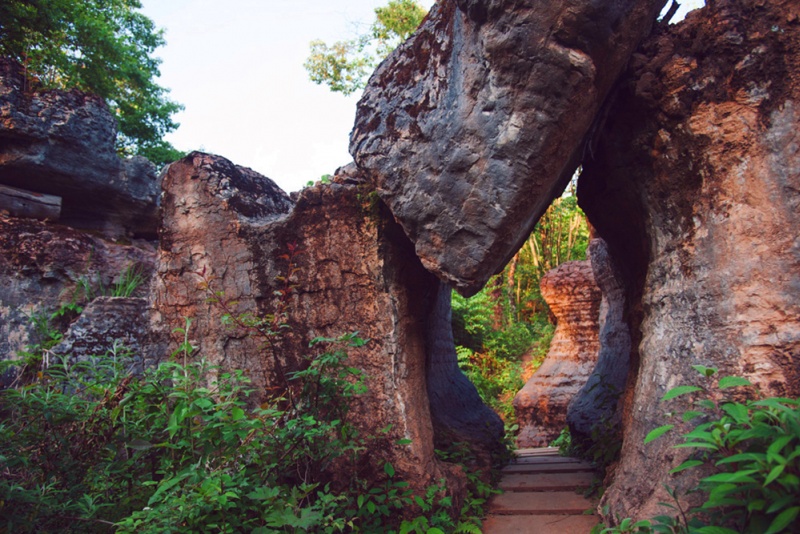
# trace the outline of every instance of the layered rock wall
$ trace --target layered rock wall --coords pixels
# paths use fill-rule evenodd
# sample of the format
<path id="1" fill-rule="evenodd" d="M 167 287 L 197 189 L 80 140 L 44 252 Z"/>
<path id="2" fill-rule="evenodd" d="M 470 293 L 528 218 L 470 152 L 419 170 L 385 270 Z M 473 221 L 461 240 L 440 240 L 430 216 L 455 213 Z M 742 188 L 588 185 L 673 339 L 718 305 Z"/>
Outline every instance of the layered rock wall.
<path id="1" fill-rule="evenodd" d="M 145 280 L 142 286 L 147 286 L 150 274 L 155 270 L 155 248 L 143 243 L 138 246 L 120 245 L 71 228 L 30 219 L 17 219 L 0 214 L 0 359 L 19 359 L 28 346 L 43 341 L 41 327 L 37 327 L 36 321 L 48 321 L 53 330 L 67 327 L 49 319 L 63 304 L 84 304 L 86 300 L 103 287 L 110 288 L 128 268 L 139 268 Z M 142 287 L 137 294 L 144 295 L 147 287 Z"/>
<path id="2" fill-rule="evenodd" d="M 595 365 L 599 348 L 598 333 L 599 313 L 602 295 L 595 281 L 590 261 L 573 261 L 565 263 L 549 272 L 541 279 L 541 292 L 557 321 L 556 329 L 547 355 L 543 363 L 514 399 L 514 407 L 520 427 L 517 442 L 519 447 L 546 447 L 566 426 L 567 409 L 570 402 L 585 384 Z"/>
<path id="3" fill-rule="evenodd" d="M 684 456 L 670 446 L 679 438 L 670 436 L 644 446 L 643 439 L 651 429 L 666 423 L 664 413 L 686 407 L 678 400 L 668 406 L 658 401 L 673 386 L 698 383 L 699 378 L 692 365 L 719 367 L 721 374 L 746 376 L 765 394 L 797 396 L 800 392 L 800 177 L 800 11 L 797 1 L 718 0 L 648 40 L 634 57 L 599 140 L 595 159 L 586 161 L 578 188 L 580 203 L 614 255 L 626 279 L 632 330 L 641 340 L 634 339 L 631 361 L 635 385 L 626 397 L 624 443 L 616 480 L 602 499 L 611 516 L 650 516 L 664 512 L 657 503 L 668 500 L 663 483 L 684 491 L 687 480 L 665 474 Z"/>

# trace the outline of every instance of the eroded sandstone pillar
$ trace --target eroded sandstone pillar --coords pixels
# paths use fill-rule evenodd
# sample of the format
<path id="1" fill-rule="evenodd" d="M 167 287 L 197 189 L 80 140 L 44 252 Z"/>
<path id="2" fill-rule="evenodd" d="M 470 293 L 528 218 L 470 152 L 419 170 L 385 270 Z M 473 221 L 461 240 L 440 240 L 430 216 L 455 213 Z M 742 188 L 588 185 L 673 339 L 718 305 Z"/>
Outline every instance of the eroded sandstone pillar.
<path id="1" fill-rule="evenodd" d="M 541 280 L 541 292 L 557 321 L 556 329 L 547 355 L 541 366 L 514 398 L 514 407 L 520 427 L 517 442 L 519 447 L 546 447 L 566 426 L 567 408 L 570 402 L 585 384 L 594 368 L 599 348 L 598 325 L 601 294 L 595 281 L 590 261 L 571 261 L 563 264 L 547 273 Z"/>

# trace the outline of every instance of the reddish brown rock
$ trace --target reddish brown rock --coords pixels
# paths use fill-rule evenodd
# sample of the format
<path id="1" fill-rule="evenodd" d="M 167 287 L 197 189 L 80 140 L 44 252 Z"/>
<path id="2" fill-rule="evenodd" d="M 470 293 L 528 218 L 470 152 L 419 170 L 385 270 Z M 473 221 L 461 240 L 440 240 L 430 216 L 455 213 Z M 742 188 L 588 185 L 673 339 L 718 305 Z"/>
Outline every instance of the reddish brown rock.
<path id="1" fill-rule="evenodd" d="M 201 355 L 226 368 L 245 369 L 260 391 L 284 385 L 283 376 L 306 365 L 305 357 L 314 355 L 321 348 L 309 349 L 309 342 L 318 336 L 333 338 L 352 332 L 370 340 L 366 346 L 349 350 L 348 364 L 366 372 L 368 392 L 354 400 L 351 414 L 362 435 L 379 435 L 388 425 L 392 429 L 370 449 L 369 460 L 379 468 L 383 459 L 391 462 L 398 474 L 418 490 L 445 477 L 449 489 L 459 495 L 464 481 L 460 472 L 437 461 L 434 455 L 434 430 L 428 397 L 429 327 L 450 310 L 435 311 L 440 281 L 424 270 L 407 239 L 373 194 L 353 176 L 300 191 L 294 205 L 269 179 L 245 171 L 218 157 L 194 153 L 168 167 L 164 177 L 163 223 L 157 299 L 158 322 L 166 329 L 181 325 L 185 316 L 193 318 L 189 339 Z M 225 310 L 210 302 L 202 287 L 203 277 L 235 315 L 246 313 L 261 316 L 283 312 L 288 329 L 272 340 L 267 351 L 263 339 L 221 325 Z M 175 333 L 171 342 L 172 351 L 182 339 Z M 411 440 L 409 445 L 396 445 L 400 439 Z M 252 195 L 257 186 L 264 194 Z"/>
<path id="2" fill-rule="evenodd" d="M 544 2 L 520 2 L 513 0 L 457 0 L 437 3 L 414 36 L 400 47 L 375 71 L 360 102 L 349 148 L 360 169 L 368 175 L 412 242 L 424 266 L 465 295 L 476 293 L 517 251 L 551 201 L 560 194 L 583 156 L 583 141 L 604 98 L 637 45 L 647 34 L 665 0 L 579 0 Z"/>
<path id="3" fill-rule="evenodd" d="M 556 329 L 546 358 L 541 366 L 514 399 L 514 406 L 520 428 L 517 440 L 518 447 L 538 447 L 548 445 L 566 426 L 567 409 L 570 402 L 585 384 L 594 367 L 599 349 L 598 326 L 601 293 L 595 281 L 589 261 L 573 261 L 565 263 L 549 272 L 541 279 L 541 292 L 557 321 Z"/>
<path id="4" fill-rule="evenodd" d="M 579 186 L 579 200 L 625 274 L 630 323 L 634 334 L 630 387 L 626 396 L 624 443 L 615 481 L 602 498 L 610 517 L 648 517 L 668 512 L 657 504 L 670 501 L 662 486 L 666 484 L 682 492 L 691 481 L 666 472 L 682 460 L 682 451 L 670 448 L 679 438 L 671 435 L 646 445 L 642 442 L 649 430 L 666 423 L 664 412 L 686 409 L 684 398 L 667 405 L 658 401 L 672 386 L 699 383 L 692 365 L 717 366 L 722 374 L 746 376 L 766 394 L 800 395 L 800 240 L 800 7 L 795 0 L 718 0 L 647 41 L 635 56 L 598 143 L 595 160 L 585 162 Z"/>
<path id="5" fill-rule="evenodd" d="M 101 287 L 109 288 L 128 267 L 139 265 L 147 280 L 154 269 L 155 251 L 151 245 L 141 242 L 136 246 L 120 245 L 71 228 L 29 219 L 17 219 L 0 215 L 0 359 L 16 359 L 27 345 L 40 342 L 32 317 L 48 317 L 61 305 L 76 300 L 83 303 L 87 297 L 80 286 L 88 286 L 96 292 Z M 147 287 L 142 287 L 137 295 L 143 295 Z M 54 325 L 65 329 L 67 325 Z"/>

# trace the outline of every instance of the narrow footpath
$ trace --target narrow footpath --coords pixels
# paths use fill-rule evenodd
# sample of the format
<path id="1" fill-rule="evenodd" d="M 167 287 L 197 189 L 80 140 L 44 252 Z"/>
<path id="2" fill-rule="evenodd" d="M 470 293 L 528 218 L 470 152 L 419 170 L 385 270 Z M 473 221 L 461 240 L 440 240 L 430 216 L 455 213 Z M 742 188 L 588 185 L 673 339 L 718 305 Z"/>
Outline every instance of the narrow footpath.
<path id="1" fill-rule="evenodd" d="M 559 456 L 557 448 L 519 449 L 513 462 L 504 468 L 500 486 L 504 493 L 494 497 L 489 503 L 489 514 L 483 525 L 483 534 L 588 534 L 599 521 L 594 512 L 595 505 L 581 493 L 591 485 L 594 474 L 591 464 L 572 458 Z"/>

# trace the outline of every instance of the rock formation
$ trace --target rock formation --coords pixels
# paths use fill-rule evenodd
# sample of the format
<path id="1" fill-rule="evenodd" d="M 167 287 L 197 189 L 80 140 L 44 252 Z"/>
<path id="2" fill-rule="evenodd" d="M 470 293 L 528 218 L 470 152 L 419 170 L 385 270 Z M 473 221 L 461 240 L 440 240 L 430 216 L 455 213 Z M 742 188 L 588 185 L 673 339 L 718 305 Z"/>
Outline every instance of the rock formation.
<path id="1" fill-rule="evenodd" d="M 600 289 L 602 296 L 599 321 L 599 350 L 595 367 L 585 385 L 569 404 L 567 415 L 567 421 L 573 442 L 587 443 L 591 440 L 593 433 L 597 436 L 602 435 L 608 439 L 613 439 L 619 422 L 618 402 L 626 386 L 631 348 L 631 336 L 626 314 L 624 283 L 618 270 L 609 254 L 607 245 L 603 239 L 592 239 L 587 251 L 595 281 Z"/>
<path id="2" fill-rule="evenodd" d="M 78 91 L 47 90 L 29 91 L 21 65 L 11 60 L 0 58 L 0 183 L 30 191 L 62 197 L 60 221 L 70 226 L 101 231 L 111 235 L 128 235 L 145 238 L 154 238 L 157 230 L 159 185 L 155 167 L 145 158 L 137 157 L 121 161 L 115 150 L 116 124 L 103 99 Z"/>
<path id="3" fill-rule="evenodd" d="M 145 360 L 144 355 L 149 354 L 148 344 L 151 340 L 148 299 L 142 298 L 100 296 L 88 303 L 76 321 L 70 325 L 61 342 L 52 349 L 52 354 L 65 357 L 72 363 L 79 361 L 87 361 L 97 357 L 113 359 L 129 373 L 140 374 L 146 367 L 152 367 L 168 355 L 158 353 L 155 360 Z"/>
<path id="4" fill-rule="evenodd" d="M 675 385 L 696 383 L 699 378 L 691 364 L 718 367 L 723 375 L 746 376 L 766 394 L 800 395 L 800 171 L 800 6 L 795 0 L 717 0 L 684 21 L 654 35 L 637 51 L 610 110 L 592 159 L 585 161 L 578 192 L 581 205 L 608 246 L 625 278 L 633 345 L 630 370 L 635 383 L 625 398 L 624 442 L 616 479 L 602 498 L 611 515 L 648 517 L 665 511 L 656 503 L 670 500 L 661 487 L 664 483 L 683 491 L 687 481 L 665 473 L 682 459 L 681 450 L 671 449 L 675 435 L 644 445 L 643 438 L 652 429 L 665 423 L 664 412 L 683 408 L 681 401 L 666 405 L 658 400 Z"/>
<path id="5" fill-rule="evenodd" d="M 567 406 L 585 384 L 595 365 L 599 348 L 598 335 L 598 324 L 601 295 L 594 278 L 590 261 L 572 261 L 563 264 L 547 273 L 541 280 L 541 292 L 557 321 L 556 329 L 547 355 L 542 365 L 514 398 L 514 406 L 520 428 L 517 440 L 518 447 L 536 447 L 547 446 L 566 426 Z"/>
<path id="6" fill-rule="evenodd" d="M 371 451 L 372 461 L 389 460 L 400 475 L 418 489 L 444 476 L 456 493 L 463 484 L 462 475 L 434 459 L 434 429 L 428 395 L 429 351 L 439 337 L 449 339 L 449 301 L 436 296 L 450 294 L 418 261 L 409 242 L 368 187 L 347 169 L 330 184 L 304 189 L 293 204 L 271 181 L 214 156 L 194 153 L 168 167 L 165 173 L 160 267 L 156 296 L 157 322 L 170 328 L 183 323 L 183 317 L 194 318 L 189 337 L 199 354 L 227 368 L 245 369 L 260 388 L 280 386 L 285 374 L 304 367 L 306 357 L 314 354 L 308 343 L 317 337 L 335 338 L 354 331 L 371 341 L 364 347 L 349 349 L 349 364 L 366 372 L 368 392 L 354 401 L 352 414 L 364 435 L 375 435 L 391 424 L 385 447 Z M 230 311 L 236 315 L 247 313 L 260 316 L 283 314 L 289 328 L 271 340 L 267 351 L 261 338 L 222 326 L 221 316 Z M 448 353 L 442 352 L 434 368 L 444 387 L 457 368 L 448 367 Z M 472 419 L 474 435 L 485 436 L 478 423 L 490 424 L 492 443 L 497 443 L 503 428 L 490 418 L 482 422 Z M 467 389 L 461 405 L 486 410 Z M 230 310 L 208 301 L 207 285 Z M 400 439 L 411 439 L 409 446 L 391 445 Z M 448 329 L 440 334 L 431 331 L 431 324 Z M 173 349 L 181 339 L 172 340 Z"/>
<path id="7" fill-rule="evenodd" d="M 131 266 L 140 266 L 147 277 L 154 269 L 155 249 L 142 242 L 138 247 L 116 244 L 71 228 L 30 219 L 15 219 L 0 214 L 0 317 L 0 359 L 17 359 L 29 344 L 37 343 L 37 329 L 31 318 L 50 316 L 63 304 L 75 301 L 82 303 L 87 297 L 81 287 L 110 287 L 118 276 Z"/>
<path id="8" fill-rule="evenodd" d="M 583 156 L 583 139 L 608 91 L 636 46 L 647 34 L 665 0 L 644 0 L 544 2 L 522 3 L 509 0 L 460 0 L 437 3 L 414 37 L 399 47 L 374 73 L 359 104 L 350 149 L 359 168 L 373 181 L 379 194 L 407 234 L 424 266 L 467 296 L 474 293 L 515 254 L 553 198 L 560 194 Z"/>

